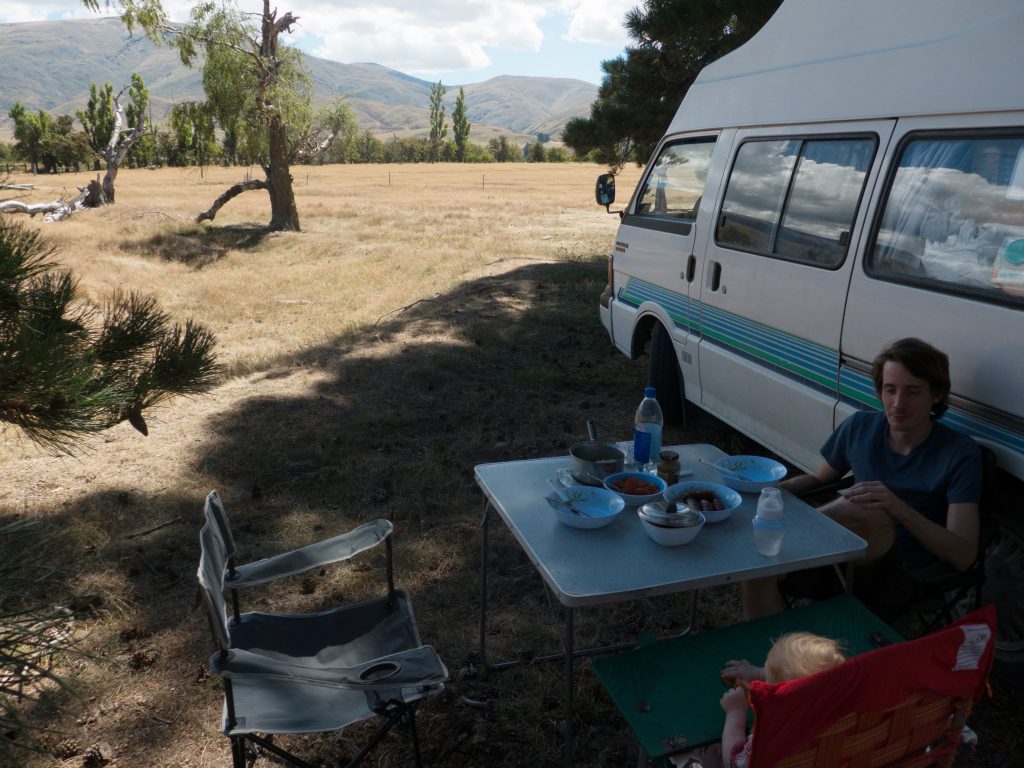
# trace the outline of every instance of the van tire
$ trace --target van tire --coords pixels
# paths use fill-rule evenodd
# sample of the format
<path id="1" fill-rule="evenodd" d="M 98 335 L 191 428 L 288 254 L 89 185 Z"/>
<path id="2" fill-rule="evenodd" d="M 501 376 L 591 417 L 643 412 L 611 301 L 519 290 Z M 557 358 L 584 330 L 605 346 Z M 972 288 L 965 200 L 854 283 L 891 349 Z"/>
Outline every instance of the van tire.
<path id="1" fill-rule="evenodd" d="M 649 385 L 654 387 L 666 423 L 683 424 L 692 408 L 688 407 L 684 392 L 683 379 L 670 335 L 660 323 L 655 323 L 652 329 L 649 351 L 648 378 Z"/>

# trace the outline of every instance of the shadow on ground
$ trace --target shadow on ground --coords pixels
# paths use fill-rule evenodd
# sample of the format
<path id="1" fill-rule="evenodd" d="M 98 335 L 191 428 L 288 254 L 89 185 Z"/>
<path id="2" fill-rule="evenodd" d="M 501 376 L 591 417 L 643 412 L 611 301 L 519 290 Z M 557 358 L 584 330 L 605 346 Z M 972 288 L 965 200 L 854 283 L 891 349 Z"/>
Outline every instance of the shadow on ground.
<path id="1" fill-rule="evenodd" d="M 338 532 L 379 516 L 395 522 L 397 581 L 411 588 L 424 641 L 435 646 L 454 674 L 445 696 L 424 703 L 419 718 L 425 761 L 431 765 L 547 766 L 561 764 L 561 670 L 542 663 L 483 678 L 473 672 L 476 659 L 481 498 L 474 481 L 474 464 L 562 454 L 585 437 L 585 421 L 593 418 L 609 439 L 628 436 L 645 377 L 643 364 L 628 361 L 612 347 L 597 317 L 597 298 L 605 282 L 605 260 L 591 260 L 533 265 L 461 286 L 449 294 L 420 303 L 352 336 L 297 353 L 264 375 L 269 380 L 313 372 L 307 389 L 284 397 L 255 393 L 213 417 L 194 466 L 204 491 L 137 501 L 129 491 L 83 498 L 56 519 L 107 533 L 110 544 L 91 552 L 86 534 L 67 556 L 128 585 L 119 592 L 131 617 L 103 664 L 129 685 L 143 675 L 177 674 L 180 685 L 149 691 L 144 705 L 111 726 L 112 742 L 150 742 L 155 754 L 191 735 L 185 725 L 164 727 L 149 714 L 182 709 L 183 699 L 199 702 L 190 717 L 210 733 L 219 714 L 218 682 L 202 672 L 208 648 L 204 624 L 186 610 L 192 594 L 202 494 L 216 487 L 227 504 L 244 562 Z M 497 657 L 542 654 L 560 644 L 560 615 L 525 555 L 500 525 L 492 525 L 490 647 Z M 635 639 L 641 631 L 662 636 L 678 630 L 686 615 L 686 598 L 669 597 L 580 612 L 577 629 L 581 645 Z M 619 766 L 636 761 L 627 731 L 587 671 L 577 681 L 577 749 L 580 765 Z M 340 568 L 338 574 L 322 572 L 257 595 L 248 607 L 314 611 L 375 589 L 375 567 Z M 989 723 L 982 703 L 978 711 L 982 743 L 958 764 L 987 767 L 1021 751 L 1005 721 Z M 760 450 L 737 434 L 716 426 L 687 431 L 668 427 L 665 442 L 714 441 L 730 453 Z M 700 627 L 720 625 L 739 619 L 735 588 L 722 588 L 701 597 Z M 301 739 L 300 752 L 330 762 L 351 756 L 357 728 L 338 735 Z M 401 740 L 388 738 L 375 752 L 375 765 L 403 765 L 409 757 Z M 197 254 L 236 247 L 220 232 L 190 239 Z M 123 534 L 174 518 L 174 524 L 129 538 Z M 91 605 L 86 593 L 84 610 L 103 611 L 111 606 Z M 154 253 L 173 248 L 153 240 Z M 240 242 L 260 234 L 237 232 Z M 995 752 L 993 735 L 1005 731 Z"/>
<path id="2" fill-rule="evenodd" d="M 185 264 L 196 269 L 200 269 L 218 261 L 233 250 L 251 250 L 260 245 L 271 232 L 268 228 L 254 225 L 243 225 L 204 227 L 196 225 L 190 228 L 183 228 L 176 231 L 160 232 L 145 240 L 130 242 L 131 251 Z"/>

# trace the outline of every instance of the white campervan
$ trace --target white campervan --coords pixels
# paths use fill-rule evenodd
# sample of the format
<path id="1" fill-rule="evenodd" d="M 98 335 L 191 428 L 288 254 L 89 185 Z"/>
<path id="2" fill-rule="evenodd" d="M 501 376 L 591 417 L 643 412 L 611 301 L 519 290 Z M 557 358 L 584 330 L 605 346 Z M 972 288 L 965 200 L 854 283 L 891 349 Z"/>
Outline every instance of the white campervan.
<path id="1" fill-rule="evenodd" d="M 904 336 L 920 336 L 949 354 L 953 393 L 946 421 L 995 451 L 1000 467 L 1024 480 L 1024 85 L 1024 4 L 1017 0 L 934 3 L 927 0 L 788 0 L 748 43 L 705 68 L 687 93 L 621 218 L 599 313 L 615 345 L 630 358 L 640 356 L 650 339 L 651 376 L 666 412 L 703 408 L 806 470 L 818 466 L 819 448 L 834 428 L 856 409 L 879 407 L 870 377 L 870 361 L 887 342 Z M 607 204 L 614 195 L 614 179 L 599 179 L 598 198 Z"/>

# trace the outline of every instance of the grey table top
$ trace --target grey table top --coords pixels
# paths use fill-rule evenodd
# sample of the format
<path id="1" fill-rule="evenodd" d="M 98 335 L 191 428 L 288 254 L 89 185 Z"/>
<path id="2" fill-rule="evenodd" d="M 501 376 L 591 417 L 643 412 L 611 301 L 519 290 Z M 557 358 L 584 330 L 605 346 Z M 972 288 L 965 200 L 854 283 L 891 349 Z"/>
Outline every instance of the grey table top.
<path id="1" fill-rule="evenodd" d="M 755 551 L 751 521 L 756 510 L 758 494 L 742 493 L 743 503 L 724 523 L 707 524 L 692 543 L 676 547 L 664 547 L 651 540 L 643 530 L 635 510 L 627 507 L 610 526 L 593 530 L 574 529 L 557 521 L 544 499 L 551 489 L 547 482 L 559 468 L 571 465 L 569 456 L 484 464 L 475 467 L 475 480 L 561 603 L 568 607 L 603 604 L 718 585 L 862 558 L 867 542 L 784 491 L 785 536 L 779 555 L 765 558 Z M 722 482 L 716 470 L 709 464 L 726 454 L 712 445 L 698 444 L 671 447 L 679 452 L 682 467 L 695 473 L 689 480 Z"/>

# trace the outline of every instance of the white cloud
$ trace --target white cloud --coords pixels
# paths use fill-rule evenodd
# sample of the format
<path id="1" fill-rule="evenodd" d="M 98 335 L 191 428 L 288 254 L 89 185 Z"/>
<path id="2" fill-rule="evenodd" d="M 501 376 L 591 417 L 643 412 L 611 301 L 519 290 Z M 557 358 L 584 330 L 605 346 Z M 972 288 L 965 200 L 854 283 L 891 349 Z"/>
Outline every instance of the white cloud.
<path id="1" fill-rule="evenodd" d="M 543 3 L 490 0 L 424 3 L 380 0 L 371 7 L 364 2 L 337 0 L 330 2 L 304 2 L 297 0 L 292 10 L 300 19 L 294 42 L 305 48 L 303 38 L 313 36 L 317 41 L 311 52 L 321 57 L 348 62 L 373 61 L 414 75 L 425 75 L 444 71 L 481 69 L 491 63 L 487 48 L 521 51 L 538 51 L 544 37 L 539 23 L 548 11 Z"/>
<path id="2" fill-rule="evenodd" d="M 321 57 L 343 62 L 375 62 L 416 76 L 429 77 L 442 72 L 471 72 L 490 66 L 493 55 L 517 53 L 566 56 L 566 44 L 593 43 L 622 47 L 627 40 L 621 24 L 626 10 L 642 0 L 397 0 L 276 0 L 274 4 L 282 14 L 289 10 L 301 20 L 286 41 Z M 1 0 L 0 22 L 28 21 L 49 18 L 87 18 L 97 16 L 87 10 L 81 0 L 42 0 L 32 3 L 21 0 Z M 163 5 L 171 21 L 185 21 L 196 0 L 164 0 Z M 236 0 L 240 9 L 258 11 L 260 0 Z M 115 15 L 119 8 L 118 0 L 110 8 L 101 0 L 101 15 Z"/>
<path id="3" fill-rule="evenodd" d="M 641 4 L 640 0 L 579 0 L 571 3 L 570 18 L 565 39 L 571 42 L 596 43 L 624 47 L 628 39 L 623 23 L 626 13 L 633 8 Z"/>

